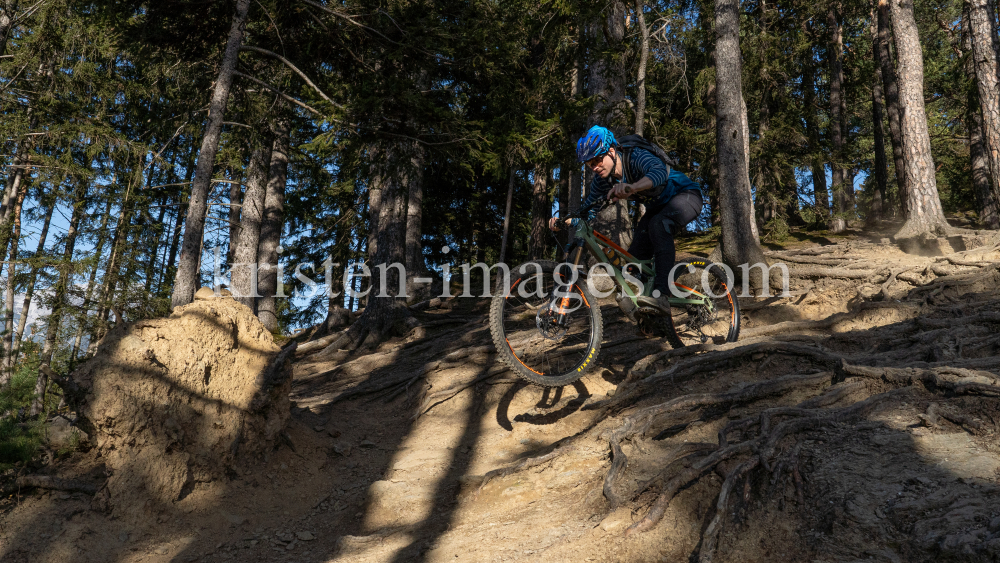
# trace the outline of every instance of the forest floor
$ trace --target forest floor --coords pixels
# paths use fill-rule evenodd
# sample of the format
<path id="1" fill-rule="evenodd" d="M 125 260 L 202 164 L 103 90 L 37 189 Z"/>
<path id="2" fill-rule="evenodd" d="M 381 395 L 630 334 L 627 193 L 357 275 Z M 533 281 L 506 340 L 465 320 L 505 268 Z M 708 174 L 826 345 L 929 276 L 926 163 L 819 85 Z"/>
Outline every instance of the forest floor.
<path id="1" fill-rule="evenodd" d="M 612 302 L 602 303 L 606 339 L 597 367 L 575 385 L 557 390 L 530 386 L 497 367 L 488 328 L 488 300 L 457 299 L 417 314 L 425 326 L 383 345 L 374 353 L 339 362 L 297 361 L 287 438 L 266 463 L 202 494 L 192 494 L 155 520 L 129 522 L 92 509 L 90 494 L 27 489 L 0 504 L 0 560 L 7 562 L 115 562 L 260 561 L 342 562 L 467 561 L 796 561 L 831 562 L 1000 561 L 1000 381 L 1000 252 L 925 256 L 904 253 L 877 232 L 842 236 L 798 232 L 782 245 L 770 245 L 771 259 L 786 261 L 792 272 L 789 298 L 743 299 L 743 335 L 738 343 L 672 350 L 662 341 L 641 338 Z M 50 465 L 50 474 L 100 482 L 104 470 L 93 452 L 77 452 Z"/>

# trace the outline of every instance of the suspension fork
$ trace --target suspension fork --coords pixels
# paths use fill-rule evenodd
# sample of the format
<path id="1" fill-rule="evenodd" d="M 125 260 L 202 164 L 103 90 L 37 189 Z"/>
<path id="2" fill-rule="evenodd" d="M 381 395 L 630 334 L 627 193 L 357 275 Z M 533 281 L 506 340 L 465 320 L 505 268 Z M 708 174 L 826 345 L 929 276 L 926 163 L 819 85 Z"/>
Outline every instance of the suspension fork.
<path id="1" fill-rule="evenodd" d="M 563 297 L 554 296 L 554 301 L 558 298 L 558 305 L 552 308 L 556 314 L 555 321 L 558 326 L 565 328 L 567 319 L 569 313 L 570 299 L 569 295 L 572 284 L 566 284 L 560 288 Z M 584 242 L 582 238 L 577 237 L 567 249 L 565 263 L 571 264 L 571 271 L 576 272 L 583 258 Z"/>

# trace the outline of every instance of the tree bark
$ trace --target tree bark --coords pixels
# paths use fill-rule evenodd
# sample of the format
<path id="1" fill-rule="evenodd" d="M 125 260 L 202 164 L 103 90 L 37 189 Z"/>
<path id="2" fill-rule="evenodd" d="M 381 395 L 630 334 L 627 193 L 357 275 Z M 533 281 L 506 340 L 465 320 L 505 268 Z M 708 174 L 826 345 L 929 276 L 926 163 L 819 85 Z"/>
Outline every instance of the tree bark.
<path id="1" fill-rule="evenodd" d="M 241 227 L 241 215 L 242 201 L 244 196 L 241 184 L 235 183 L 230 183 L 228 217 L 229 225 L 229 240 L 227 256 L 227 263 L 231 269 L 235 259 L 235 243 L 239 238 Z M 237 177 L 234 173 L 233 178 Z"/>
<path id="2" fill-rule="evenodd" d="M 765 82 L 762 86 L 761 102 L 757 133 L 757 144 L 758 154 L 753 171 L 754 181 L 750 184 L 756 187 L 755 217 L 758 210 L 764 225 L 779 216 L 778 198 L 780 197 L 778 186 L 768 176 L 767 164 L 761 147 L 766 146 L 767 140 L 767 133 L 770 123 L 770 97 L 771 85 Z M 745 147 L 749 156 L 749 146 L 745 141 Z M 746 128 L 743 133 L 749 138 Z M 748 163 L 748 171 L 751 169 Z"/>
<path id="3" fill-rule="evenodd" d="M 610 62 L 604 57 L 599 57 L 591 63 L 590 71 L 589 94 L 597 98 L 591 120 L 593 124 L 601 124 L 613 131 L 617 137 L 624 135 L 630 124 L 626 119 L 624 110 L 625 100 L 626 71 L 622 64 Z M 600 212 L 593 225 L 598 230 L 623 247 L 629 247 L 632 236 L 632 227 L 626 199 L 617 204 L 610 206 Z M 590 27 L 595 31 L 602 30 L 601 41 L 597 41 L 602 48 L 609 51 L 619 51 L 625 36 L 625 4 L 620 0 L 611 0 L 607 5 L 607 10 L 603 16 L 603 22 Z M 589 189 L 592 172 L 588 170 L 587 177 L 587 189 Z"/>
<path id="4" fill-rule="evenodd" d="M 887 186 L 887 177 L 888 173 L 885 146 L 885 139 L 883 123 L 883 107 L 882 74 L 879 55 L 877 18 L 873 14 L 870 29 L 872 37 L 872 54 L 874 62 L 874 75 L 872 79 L 872 114 L 874 153 L 873 174 L 875 182 L 876 190 L 872 197 L 872 204 L 868 220 L 875 223 L 880 222 L 888 209 Z"/>
<path id="5" fill-rule="evenodd" d="M 73 209 L 68 227 L 62 259 L 59 265 L 59 275 L 56 285 L 53 289 L 53 299 L 50 314 L 46 322 L 46 336 L 40 356 L 40 364 L 51 364 L 61 319 L 67 306 L 66 295 L 72 281 L 74 267 L 72 261 L 79 230 L 79 225 L 86 211 L 86 198 L 88 187 L 81 179 L 78 184 L 73 203 Z M 44 399 L 48 381 L 48 377 L 44 370 L 40 370 L 36 382 L 34 397 L 30 410 L 30 415 L 35 416 L 42 412 L 44 405 Z"/>
<path id="6" fill-rule="evenodd" d="M 93 330 L 88 345 L 87 353 L 92 354 L 96 352 L 97 345 L 106 333 L 108 328 L 107 319 L 109 311 L 113 304 L 113 296 L 119 277 L 119 271 L 121 263 L 122 249 L 127 240 L 126 230 L 130 224 L 134 206 L 127 198 L 122 205 L 111 242 L 108 262 L 103 277 L 98 300 L 98 309 Z"/>
<path id="7" fill-rule="evenodd" d="M 828 60 L 830 76 L 830 110 L 829 131 L 832 153 L 831 166 L 833 201 L 833 213 L 830 225 L 831 232 L 838 233 L 846 230 L 846 221 L 849 210 L 847 192 L 842 164 L 843 160 L 843 122 L 842 105 L 843 71 L 843 46 L 842 29 L 837 8 L 832 6 L 827 12 L 827 23 L 830 33 L 828 48 Z"/>
<path id="8" fill-rule="evenodd" d="M 575 158 L 565 163 L 565 168 L 568 172 L 568 212 L 572 213 L 579 209 L 583 196 L 583 181 L 581 175 L 581 164 Z M 585 26 L 580 25 L 578 30 L 577 47 L 573 70 L 571 74 L 570 87 L 570 98 L 575 101 L 583 91 L 584 43 L 586 37 Z"/>
<path id="9" fill-rule="evenodd" d="M 992 5 L 986 0 L 966 0 L 969 10 L 969 24 L 972 47 L 972 55 L 982 117 L 982 141 L 991 173 L 990 191 L 995 202 L 1000 202 L 1000 38 L 998 38 L 995 15 Z"/>
<path id="10" fill-rule="evenodd" d="M 198 272 L 207 208 L 207 201 L 227 103 L 242 41 L 250 0 L 237 0 L 237 5 L 220 70 L 216 80 L 209 108 L 209 122 L 202 144 L 187 214 L 183 243 L 172 298 L 172 308 L 191 303 L 198 284 Z"/>
<path id="11" fill-rule="evenodd" d="M 645 80 L 647 68 L 650 45 L 648 28 L 646 22 L 644 12 L 645 0 L 635 0 L 636 19 L 638 24 L 640 39 L 640 58 L 638 67 L 636 84 L 637 92 L 636 96 L 635 123 L 635 133 L 640 136 L 643 135 L 646 103 L 646 93 Z"/>
<path id="12" fill-rule="evenodd" d="M 799 201 L 799 188 L 794 166 L 788 165 L 784 175 L 785 179 L 784 185 L 786 193 L 786 215 L 789 219 L 789 225 L 803 225 L 804 222 L 801 216 Z"/>
<path id="13" fill-rule="evenodd" d="M 407 211 L 406 192 L 399 177 L 391 175 L 393 159 L 402 158 L 400 148 L 390 145 L 372 148 L 375 163 L 369 183 L 369 199 L 370 235 L 368 239 L 368 251 L 369 263 L 375 266 L 402 263 L 405 258 L 405 219 Z M 405 321 L 412 317 L 405 305 L 405 300 L 398 296 L 397 290 L 405 280 L 401 280 L 397 268 L 387 267 L 384 284 L 381 275 L 375 270 L 369 280 L 370 290 L 364 312 L 346 333 L 328 346 L 331 350 L 346 349 L 352 350 L 362 345 L 373 348 L 394 334 L 401 334 L 408 326 Z"/>
<path id="14" fill-rule="evenodd" d="M 739 40 L 739 0 L 716 0 L 715 4 L 717 111 L 716 131 L 719 166 L 719 184 L 722 227 L 721 250 L 723 261 L 730 266 L 765 262 L 762 250 L 751 226 L 754 221 L 744 144 L 741 66 L 741 54 Z M 759 268 L 753 268 L 749 285 L 756 288 L 763 286 Z"/>
<path id="15" fill-rule="evenodd" d="M 267 190 L 268 174 L 271 163 L 273 140 L 268 136 L 252 152 L 248 168 L 246 193 L 243 198 L 243 206 L 241 216 L 241 227 L 235 246 L 234 258 L 230 268 L 231 276 L 231 289 L 234 299 L 246 306 L 256 314 L 257 280 L 257 258 Z"/>
<path id="16" fill-rule="evenodd" d="M 189 194 L 186 195 L 184 185 L 177 190 L 177 214 L 167 260 L 164 265 L 165 274 L 161 281 L 161 285 L 158 289 L 162 289 L 162 284 L 167 278 L 166 274 L 173 270 L 173 277 L 176 277 L 176 272 L 178 268 L 176 263 L 178 249 L 186 215 L 189 205 L 184 201 L 190 199 Z M 184 182 L 186 186 L 192 181 L 196 167 L 196 163 L 189 163 Z"/>
<path id="17" fill-rule="evenodd" d="M 257 316 L 268 330 L 273 332 L 278 330 L 276 297 L 280 286 L 284 281 L 278 277 L 278 250 L 284 223 L 284 202 L 289 154 L 289 142 L 290 126 L 288 120 L 282 119 L 277 121 L 274 132 L 274 140 L 270 163 L 270 171 L 265 200 L 263 220 L 261 226 L 257 259 L 260 272 L 256 291 L 262 296 L 257 299 Z"/>
<path id="18" fill-rule="evenodd" d="M 98 271 L 101 261 L 103 246 L 107 238 L 107 228 L 112 208 L 113 198 L 108 197 L 98 230 L 98 238 L 94 247 L 95 262 L 91 269 L 89 276 L 84 301 L 80 309 L 84 315 L 88 313 L 93 302 L 95 285 Z M 85 329 L 85 323 L 81 322 L 78 327 L 70 357 L 70 370 L 72 370 L 78 357 L 79 351 L 82 344 L 82 339 Z M 23 330 L 23 322 L 17 336 L 19 340 Z M 32 285 L 34 280 L 33 272 Z"/>
<path id="19" fill-rule="evenodd" d="M 815 65 L 813 59 L 812 48 L 807 53 L 806 59 L 802 64 L 803 69 L 802 82 L 806 135 L 809 146 L 815 208 L 819 221 L 826 221 L 829 217 L 829 194 L 826 181 L 825 166 L 822 156 L 818 120 L 818 106 L 816 102 Z"/>
<path id="20" fill-rule="evenodd" d="M 983 124 L 982 114 L 980 108 L 975 66 L 972 53 L 971 31 L 969 27 L 969 3 L 965 1 L 963 5 L 962 24 L 962 48 L 966 75 L 968 80 L 966 118 L 966 125 L 969 135 L 971 176 L 973 188 L 978 204 L 980 223 L 990 229 L 1000 228 L 1000 206 L 991 189 L 991 176 L 988 159 L 982 138 Z"/>
<path id="21" fill-rule="evenodd" d="M 6 355 L 4 364 L 9 370 L 13 360 L 14 298 L 16 261 L 17 261 L 21 231 L 21 217 L 26 190 L 21 190 L 15 203 L 13 214 L 14 221 L 8 256 L 6 289 L 5 296 L 5 318 L 4 349 Z M 6 382 L 5 371 L 0 376 L 0 387 Z"/>
<path id="22" fill-rule="evenodd" d="M 423 255 L 422 228 L 422 218 L 424 187 L 424 167 L 425 157 L 423 147 L 414 142 L 411 147 L 412 153 L 410 160 L 410 168 L 405 175 L 408 185 L 405 241 L 406 250 L 405 263 L 408 276 L 420 276 L 427 270 Z"/>
<path id="23" fill-rule="evenodd" d="M 892 148 L 897 187 L 898 207 L 901 212 L 905 213 L 905 208 L 907 204 L 908 182 L 904 157 L 902 126 L 903 111 L 900 102 L 897 75 L 890 49 L 892 43 L 889 0 L 878 0 L 877 13 L 877 52 L 880 68 L 886 104 L 886 111 Z"/>
<path id="24" fill-rule="evenodd" d="M 532 224 L 529 254 L 530 259 L 534 260 L 543 259 L 547 244 L 546 240 L 548 229 L 547 224 L 551 215 L 551 207 L 549 202 L 547 181 L 548 177 L 548 168 L 541 164 L 535 164 L 533 174 Z"/>
<path id="25" fill-rule="evenodd" d="M 32 266 L 27 285 L 16 332 L 14 336 L 10 365 L 17 359 L 29 312 L 39 271 L 39 266 Z M 48 203 L 44 213 L 42 226 L 34 257 L 38 261 L 44 254 L 44 247 L 56 202 L 53 197 Z"/>
<path id="26" fill-rule="evenodd" d="M 30 157 L 24 158 L 23 151 L 27 149 L 28 143 L 21 143 L 21 153 L 14 157 L 13 163 L 14 171 L 8 178 L 7 189 L 0 210 L 0 253 L 5 258 L 11 239 L 11 231 L 13 227 L 14 211 L 17 201 L 23 201 L 25 186 L 23 181 L 25 174 L 25 167 L 30 161 Z"/>
<path id="27" fill-rule="evenodd" d="M 10 34 L 11 27 L 15 19 L 17 3 L 15 0 L 3 0 L 0 4 L 0 56 L 6 55 L 6 48 Z"/>
<path id="28" fill-rule="evenodd" d="M 161 240 L 166 231 L 164 220 L 167 208 L 167 198 L 165 196 L 158 198 L 161 203 L 157 218 L 153 222 L 148 231 L 149 250 L 148 257 L 148 262 L 144 274 L 144 292 L 149 295 L 153 285 L 153 281 L 156 275 L 160 252 Z"/>
<path id="29" fill-rule="evenodd" d="M 516 169 L 511 166 L 509 177 L 507 196 L 504 220 L 499 263 L 504 263 L 506 256 L 506 252 L 509 235 L 510 218 L 511 212 L 513 194 L 516 176 Z"/>
<path id="30" fill-rule="evenodd" d="M 906 239 L 927 234 L 943 234 L 952 231 L 945 220 L 936 185 L 935 170 L 931 150 L 927 119 L 924 104 L 923 81 L 924 76 L 922 54 L 918 30 L 914 17 L 912 0 L 891 0 L 893 31 L 899 63 L 899 73 L 900 99 L 903 110 L 902 125 L 904 156 L 908 189 L 904 224 L 896 235 L 897 239 Z"/>

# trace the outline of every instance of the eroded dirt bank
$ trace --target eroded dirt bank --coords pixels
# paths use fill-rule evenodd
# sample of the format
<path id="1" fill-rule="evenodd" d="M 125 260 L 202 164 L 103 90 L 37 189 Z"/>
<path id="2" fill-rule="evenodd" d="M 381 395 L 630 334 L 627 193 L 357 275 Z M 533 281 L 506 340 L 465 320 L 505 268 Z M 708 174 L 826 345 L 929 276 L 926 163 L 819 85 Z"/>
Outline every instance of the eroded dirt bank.
<path id="1" fill-rule="evenodd" d="M 790 265 L 791 297 L 744 301 L 744 335 L 736 345 L 702 345 L 674 351 L 661 342 L 640 338 L 611 302 L 604 303 L 605 343 L 598 368 L 573 387 L 548 391 L 520 382 L 498 367 L 490 348 L 485 301 L 457 300 L 417 313 L 424 326 L 368 355 L 324 362 L 302 357 L 293 366 L 290 415 L 285 431 L 260 457 L 212 479 L 192 479 L 183 498 L 144 505 L 137 519 L 94 502 L 93 494 L 25 489 L 3 505 L 0 556 L 4 561 L 687 561 L 973 561 L 1000 561 L 1000 388 L 997 379 L 1000 351 L 1000 256 L 992 247 L 940 257 L 911 256 L 875 237 L 797 242 L 771 256 Z M 96 446 L 43 468 L 43 472 L 102 485 L 114 454 Z"/>

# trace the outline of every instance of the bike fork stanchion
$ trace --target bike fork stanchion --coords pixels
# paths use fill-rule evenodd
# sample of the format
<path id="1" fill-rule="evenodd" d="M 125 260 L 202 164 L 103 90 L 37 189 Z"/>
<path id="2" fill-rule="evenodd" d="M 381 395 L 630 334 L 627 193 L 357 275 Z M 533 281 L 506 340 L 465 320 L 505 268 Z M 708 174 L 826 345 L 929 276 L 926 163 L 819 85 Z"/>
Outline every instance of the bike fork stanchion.
<path id="1" fill-rule="evenodd" d="M 569 295 L 572 288 L 572 284 L 564 284 L 561 292 L 556 287 L 554 292 L 553 305 L 557 299 L 559 304 L 553 309 L 556 314 L 555 324 L 562 328 L 566 328 L 566 322 L 569 312 L 570 299 Z M 567 259 L 572 253 L 573 257 L 572 263 L 568 259 L 566 264 L 570 264 L 571 272 L 575 272 L 579 266 L 584 248 L 584 240 L 577 237 L 567 249 L 566 254 Z M 558 296 L 562 293 L 562 297 Z"/>

